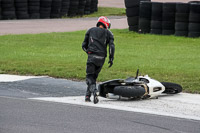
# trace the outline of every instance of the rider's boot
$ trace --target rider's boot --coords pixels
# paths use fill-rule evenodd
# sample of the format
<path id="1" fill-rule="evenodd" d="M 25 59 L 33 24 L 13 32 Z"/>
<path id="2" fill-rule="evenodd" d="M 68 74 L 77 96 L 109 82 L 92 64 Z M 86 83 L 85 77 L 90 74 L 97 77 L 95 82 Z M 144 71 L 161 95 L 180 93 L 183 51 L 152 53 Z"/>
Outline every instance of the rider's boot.
<path id="1" fill-rule="evenodd" d="M 85 96 L 85 102 L 91 102 L 90 97 L 91 96 Z"/>
<path id="2" fill-rule="evenodd" d="M 98 91 L 96 87 L 96 84 L 94 84 L 91 86 L 92 88 L 91 87 L 92 91 L 90 92 L 93 92 L 94 100 L 93 99 L 94 104 L 97 104 L 99 102 L 98 95 Z"/>
<path id="3" fill-rule="evenodd" d="M 85 97 L 85 102 L 91 102 L 90 97 L 91 97 L 91 93 L 89 87 L 87 87 L 87 89 Z"/>
<path id="4" fill-rule="evenodd" d="M 93 94 L 94 96 L 94 102 L 93 100 L 94 104 L 97 104 L 99 102 L 98 95 L 98 91 L 96 89 Z"/>
<path id="5" fill-rule="evenodd" d="M 94 99 L 93 101 L 95 105 L 96 104 L 99 102 L 98 95 L 98 90 L 96 88 L 96 84 L 92 84 L 89 86 L 89 90 L 92 94 L 93 92 Z"/>

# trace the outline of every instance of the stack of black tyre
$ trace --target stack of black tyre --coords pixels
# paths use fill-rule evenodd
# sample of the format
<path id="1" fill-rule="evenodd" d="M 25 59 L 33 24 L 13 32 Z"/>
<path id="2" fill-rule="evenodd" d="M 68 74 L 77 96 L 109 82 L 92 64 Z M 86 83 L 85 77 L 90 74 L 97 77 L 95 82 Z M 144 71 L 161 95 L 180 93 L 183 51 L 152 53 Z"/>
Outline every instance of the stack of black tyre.
<path id="1" fill-rule="evenodd" d="M 126 12 L 129 28 L 130 31 L 135 31 L 141 33 L 161 34 L 164 35 L 172 35 L 190 37 L 200 37 L 200 1 L 194 1 L 187 3 L 172 3 L 168 2 L 164 3 L 156 2 L 152 2 L 136 0 L 125 0 Z M 140 4 L 140 6 L 137 6 L 138 1 Z"/>
<path id="2" fill-rule="evenodd" d="M 95 13 L 93 12 L 97 11 L 98 0 L 91 0 L 91 7 L 90 5 L 91 8 L 90 13 Z"/>
<path id="3" fill-rule="evenodd" d="M 51 10 L 52 0 L 40 0 L 40 18 L 45 19 L 50 18 L 51 12 Z"/>
<path id="4" fill-rule="evenodd" d="M 95 0 L 94 9 L 96 13 L 98 10 L 98 0 Z"/>
<path id="5" fill-rule="evenodd" d="M 7 20 L 12 19 L 16 19 L 15 6 L 14 0 L 1 0 L 1 4 L 2 14 L 2 19 L 9 19 Z"/>
<path id="6" fill-rule="evenodd" d="M 139 13 L 139 7 L 140 1 L 138 0 L 125 0 L 125 4 L 126 10 L 127 19 L 129 27 L 129 30 L 132 31 L 136 31 L 136 32 L 138 31 L 138 27 Z"/>
<path id="7" fill-rule="evenodd" d="M 60 18 L 61 9 L 62 5 L 62 0 L 52 0 L 51 11 L 50 17 L 53 18 Z"/>
<path id="8" fill-rule="evenodd" d="M 189 17 L 190 5 L 187 3 L 176 3 L 176 14 L 175 21 L 176 19 L 175 26 L 175 36 L 183 36 L 187 37 L 188 35 L 188 23 Z"/>
<path id="9" fill-rule="evenodd" d="M 28 0 L 28 8 L 29 18 L 32 19 L 39 19 L 40 17 L 40 0 Z"/>
<path id="10" fill-rule="evenodd" d="M 70 6 L 68 16 L 73 17 L 77 15 L 78 11 L 79 4 L 79 0 L 71 0 L 70 2 Z"/>
<path id="11" fill-rule="evenodd" d="M 0 1 L 0 21 L 2 18 L 2 14 L 1 16 L 2 11 L 1 6 L 1 0 Z"/>
<path id="12" fill-rule="evenodd" d="M 141 1 L 140 4 L 139 20 L 139 24 L 138 31 L 140 33 L 149 33 L 151 28 L 151 17 L 152 3 L 149 1 Z"/>
<path id="13" fill-rule="evenodd" d="M 85 14 L 90 14 L 91 12 L 91 5 L 90 7 L 91 3 L 92 0 L 86 0 L 85 8 L 84 13 Z"/>
<path id="14" fill-rule="evenodd" d="M 62 3 L 60 15 L 61 17 L 64 16 L 64 17 L 68 16 L 68 13 L 70 5 L 70 0 L 62 0 Z"/>
<path id="15" fill-rule="evenodd" d="M 152 6 L 151 17 L 151 28 L 150 33 L 153 34 L 162 34 L 162 11 L 163 3 L 157 2 L 152 2 Z"/>
<path id="16" fill-rule="evenodd" d="M 83 16 L 84 14 L 84 12 L 86 4 L 86 0 L 79 0 L 78 14 L 78 15 Z"/>
<path id="17" fill-rule="evenodd" d="M 71 16 L 69 17 L 78 16 L 82 16 L 85 14 L 89 14 L 94 12 L 98 10 L 98 0 L 0 0 L 0 20 L 3 19 L 9 20 L 10 19 L 28 19 L 51 18 L 59 18 L 65 16 Z"/>
<path id="18" fill-rule="evenodd" d="M 15 6 L 17 19 L 29 19 L 28 8 L 28 0 L 15 0 Z"/>
<path id="19" fill-rule="evenodd" d="M 164 3 L 163 6 L 162 22 L 162 34 L 165 35 L 174 35 L 175 31 L 175 23 L 176 3 Z"/>
<path id="20" fill-rule="evenodd" d="M 190 9 L 189 22 L 189 29 L 188 36 L 191 37 L 200 37 L 200 2 L 194 2 L 193 4 L 193 1 L 190 5 Z"/>
<path id="21" fill-rule="evenodd" d="M 125 0 L 125 4 L 126 10 L 127 19 L 129 27 L 130 32 L 131 31 L 136 31 L 137 33 L 138 29 L 139 16 L 140 10 L 139 12 L 140 6 L 140 1 L 151 1 L 149 0 Z"/>

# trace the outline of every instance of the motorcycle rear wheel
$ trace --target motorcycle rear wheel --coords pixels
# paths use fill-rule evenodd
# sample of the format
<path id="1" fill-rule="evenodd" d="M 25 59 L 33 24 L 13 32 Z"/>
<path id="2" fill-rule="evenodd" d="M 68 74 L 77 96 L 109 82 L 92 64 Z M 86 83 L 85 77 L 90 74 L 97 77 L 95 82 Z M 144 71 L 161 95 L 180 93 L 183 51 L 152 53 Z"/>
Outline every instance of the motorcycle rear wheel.
<path id="1" fill-rule="evenodd" d="M 116 95 L 120 95 L 119 96 L 131 98 L 134 97 L 140 97 L 144 95 L 145 93 L 145 88 L 138 86 L 117 86 L 114 88 L 114 92 L 112 92 Z"/>

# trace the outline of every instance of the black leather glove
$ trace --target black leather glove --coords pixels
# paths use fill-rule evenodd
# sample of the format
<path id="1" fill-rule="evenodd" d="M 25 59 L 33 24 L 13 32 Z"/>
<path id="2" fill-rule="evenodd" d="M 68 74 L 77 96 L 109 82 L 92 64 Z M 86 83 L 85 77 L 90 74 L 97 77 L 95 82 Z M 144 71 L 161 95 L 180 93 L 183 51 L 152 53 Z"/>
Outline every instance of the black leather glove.
<path id="1" fill-rule="evenodd" d="M 110 63 L 109 68 L 112 67 L 113 63 L 113 58 L 110 58 L 108 63 L 109 65 Z"/>

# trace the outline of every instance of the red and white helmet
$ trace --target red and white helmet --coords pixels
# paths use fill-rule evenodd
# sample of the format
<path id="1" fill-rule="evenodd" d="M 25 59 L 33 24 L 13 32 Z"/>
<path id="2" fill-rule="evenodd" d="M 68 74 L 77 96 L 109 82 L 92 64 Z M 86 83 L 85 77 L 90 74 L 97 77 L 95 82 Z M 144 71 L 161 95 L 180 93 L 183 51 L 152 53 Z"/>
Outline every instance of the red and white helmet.
<path id="1" fill-rule="evenodd" d="M 103 16 L 102 16 L 98 18 L 97 27 L 101 24 L 107 29 L 110 29 L 111 25 L 110 21 L 107 17 Z"/>

